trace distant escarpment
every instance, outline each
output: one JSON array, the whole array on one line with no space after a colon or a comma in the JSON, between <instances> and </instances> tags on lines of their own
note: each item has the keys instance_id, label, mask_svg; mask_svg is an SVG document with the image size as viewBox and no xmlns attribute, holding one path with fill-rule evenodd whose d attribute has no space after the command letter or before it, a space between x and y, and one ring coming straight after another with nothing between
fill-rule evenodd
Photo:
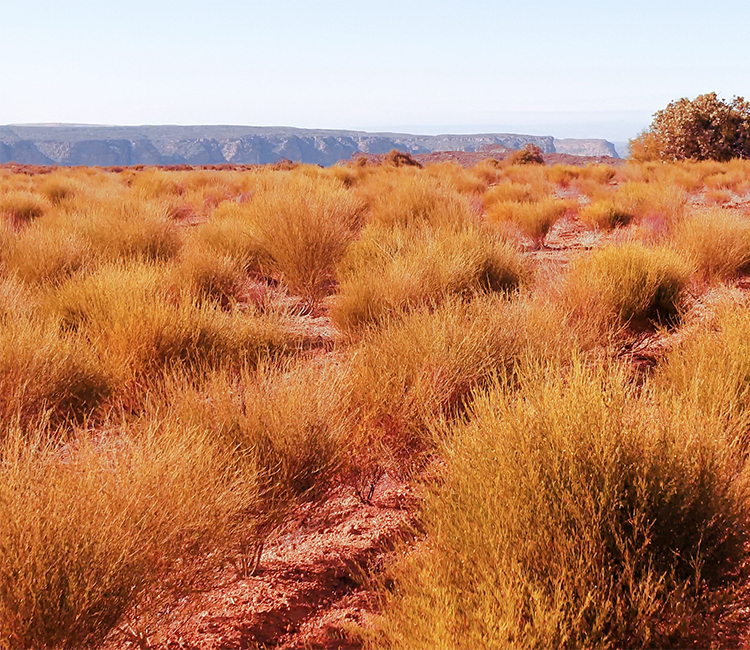
<instances>
[{"instance_id":1,"label":"distant escarpment","mask_svg":"<svg viewBox=\"0 0 750 650\"><path fill-rule=\"evenodd\" d=\"M601 139L555 139L554 142L556 153L567 154L581 156L608 156L614 158L619 158L615 145L611 142Z\"/></svg>"},{"instance_id":2,"label":"distant escarpment","mask_svg":"<svg viewBox=\"0 0 750 650\"><path fill-rule=\"evenodd\" d=\"M257 164L274 163L284 159L311 164L330 165L358 153L381 154L395 149L413 154L423 154L438 151L459 151L472 152L499 147L518 149L530 143L539 146L544 153L579 153L571 150L579 142L584 155L617 155L612 144L604 140L556 140L552 137L497 133L469 135L416 135L392 133L371 133L355 131L315 130L277 127L207 126L152 126L15 125L0 127L0 163L14 162L37 165L86 166Z\"/></svg>"}]
</instances>

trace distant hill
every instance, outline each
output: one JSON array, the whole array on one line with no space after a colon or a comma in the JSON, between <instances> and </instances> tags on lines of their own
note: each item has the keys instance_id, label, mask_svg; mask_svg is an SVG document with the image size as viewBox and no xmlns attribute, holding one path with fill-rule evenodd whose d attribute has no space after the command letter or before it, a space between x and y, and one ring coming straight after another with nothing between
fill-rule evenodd
<instances>
[{"instance_id":1,"label":"distant hill","mask_svg":"<svg viewBox=\"0 0 750 650\"><path fill-rule=\"evenodd\" d=\"M515 150L532 143L540 147L544 153L575 153L579 155L617 155L613 145L605 140L556 140L551 136L538 136L502 133L463 135L420 135L331 130L316 130L285 127L209 126L107 126L62 124L58 125L18 125L0 126L0 163L13 162L38 165L91 166L167 165L252 164L274 163L283 159L327 166L358 153L381 154L396 149L414 154L430 153L438 151L461 151L472 152L499 146Z\"/></svg>"},{"instance_id":2,"label":"distant hill","mask_svg":"<svg viewBox=\"0 0 750 650\"><path fill-rule=\"evenodd\" d=\"M620 158L614 144L606 140L598 139L554 139L555 153L559 153L582 156L610 156L614 158Z\"/></svg>"}]
</instances>

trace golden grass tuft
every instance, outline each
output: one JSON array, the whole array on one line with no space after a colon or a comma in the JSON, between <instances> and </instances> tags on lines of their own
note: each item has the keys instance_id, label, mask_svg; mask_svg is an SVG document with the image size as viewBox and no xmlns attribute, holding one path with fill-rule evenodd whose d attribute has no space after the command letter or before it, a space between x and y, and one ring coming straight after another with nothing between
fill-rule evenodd
<instances>
[{"instance_id":1,"label":"golden grass tuft","mask_svg":"<svg viewBox=\"0 0 750 650\"><path fill-rule=\"evenodd\" d=\"M511 300L496 294L479 294L462 298L453 295L432 311L415 312L367 330L348 356L344 370L345 409L340 418L349 425L346 457L353 465L352 474L356 480L379 476L379 471L410 472L435 451L435 427L441 422L461 416L465 411L473 389L484 384L494 372L511 372L519 360L528 357L564 363L574 351L590 348L589 333L570 326L560 306L537 301L524 296Z\"/></svg>"},{"instance_id":2,"label":"golden grass tuft","mask_svg":"<svg viewBox=\"0 0 750 650\"><path fill-rule=\"evenodd\" d=\"M253 536L254 520L248 513L258 498L253 475L244 471L233 452L200 430L186 429L164 420L147 425L144 430L121 430L111 442L95 445L87 441L83 430L80 439L61 449L45 441L42 432L35 442L22 442L29 436L11 430L0 446L0 636L11 648L96 647L114 631L124 632L127 624L136 625L138 604L154 617L174 598L190 593L213 576L235 541ZM121 638L123 644L136 638Z\"/></svg>"},{"instance_id":3,"label":"golden grass tuft","mask_svg":"<svg viewBox=\"0 0 750 650\"><path fill-rule=\"evenodd\" d=\"M586 225L605 230L611 230L618 226L625 226L631 221L633 215L611 198L601 198L594 201L579 211L578 216Z\"/></svg>"},{"instance_id":4,"label":"golden grass tuft","mask_svg":"<svg viewBox=\"0 0 750 650\"><path fill-rule=\"evenodd\" d=\"M750 219L735 212L714 208L693 213L683 221L677 225L672 235L672 245L687 258L691 260L705 279L715 281L730 279L739 272L746 269L750 263Z\"/></svg>"},{"instance_id":5,"label":"golden grass tuft","mask_svg":"<svg viewBox=\"0 0 750 650\"><path fill-rule=\"evenodd\" d=\"M371 219L378 224L386 226L400 226L405 228L427 224L433 227L458 227L476 221L476 216L468 199L446 184L421 172L414 172L397 175L383 174L374 177L361 191L371 195L366 199L371 206Z\"/></svg>"},{"instance_id":6,"label":"golden grass tuft","mask_svg":"<svg viewBox=\"0 0 750 650\"><path fill-rule=\"evenodd\" d=\"M392 587L381 591L383 610L371 647L402 648L674 647L705 646L716 636L716 618L730 610L733 592L742 585L749 492L743 457L733 448L739 432L700 411L644 394L639 396L623 374L578 363L565 376L555 367L523 370L513 387L499 377L473 403L467 421L445 427L445 471L428 487L427 505L420 520L427 537L414 553L401 555L389 573Z\"/></svg>"},{"instance_id":7,"label":"golden grass tuft","mask_svg":"<svg viewBox=\"0 0 750 650\"><path fill-rule=\"evenodd\" d=\"M676 253L666 248L649 248L636 243L615 246L608 246L578 260L572 265L564 290L567 301L573 311L586 319L600 319L602 324L631 323L639 325L649 321L668 324L678 319L683 293L691 276L692 266Z\"/></svg>"},{"instance_id":8,"label":"golden grass tuft","mask_svg":"<svg viewBox=\"0 0 750 650\"><path fill-rule=\"evenodd\" d=\"M434 306L452 294L465 294L480 291L512 291L528 278L527 267L517 251L508 244L492 238L489 233L475 228L454 230L446 228L433 229L424 227L385 227L371 223L363 232L360 240L352 244L339 269L340 293L332 315L336 323L345 328L353 329L393 318L402 313Z\"/></svg>"},{"instance_id":9,"label":"golden grass tuft","mask_svg":"<svg viewBox=\"0 0 750 650\"><path fill-rule=\"evenodd\" d=\"M16 318L0 327L0 427L7 427L14 422L24 426L46 419L57 425L69 420L84 420L111 395L115 387L113 380L99 358L81 336L61 333L54 323L42 323L30 318Z\"/></svg>"},{"instance_id":10,"label":"golden grass tuft","mask_svg":"<svg viewBox=\"0 0 750 650\"><path fill-rule=\"evenodd\" d=\"M44 215L48 209L49 205L43 198L34 193L27 191L11 191L6 193L0 194L0 216L16 227L23 226Z\"/></svg>"},{"instance_id":11,"label":"golden grass tuft","mask_svg":"<svg viewBox=\"0 0 750 650\"><path fill-rule=\"evenodd\" d=\"M750 409L750 317L748 306L729 299L719 300L712 316L682 339L670 352L659 370L658 380L685 398L693 400L699 407L723 417L743 422L747 431L748 408Z\"/></svg>"},{"instance_id":12,"label":"golden grass tuft","mask_svg":"<svg viewBox=\"0 0 750 650\"><path fill-rule=\"evenodd\" d=\"M205 364L253 362L269 352L284 350L288 344L294 345L295 338L286 332L282 322L272 315L262 316L253 312L223 311L218 304L199 300L188 292L173 289L168 282L171 268L157 265L107 265L92 275L66 282L48 296L45 308L52 317L61 319L64 328L85 336L121 387L160 373L166 364L181 363L200 369Z\"/></svg>"},{"instance_id":13,"label":"golden grass tuft","mask_svg":"<svg viewBox=\"0 0 750 650\"><path fill-rule=\"evenodd\" d=\"M236 257L256 260L259 268L265 273L284 283L290 290L313 302L331 292L335 276L335 267L342 257L348 244L353 240L362 220L363 204L339 183L321 178L316 181L303 174L280 176L276 174L268 183L258 188L250 201L227 209L215 226L206 226L203 235L206 239Z\"/></svg>"},{"instance_id":14,"label":"golden grass tuft","mask_svg":"<svg viewBox=\"0 0 750 650\"><path fill-rule=\"evenodd\" d=\"M568 211L577 207L574 202L550 197L536 202L527 202L523 203L508 201L494 203L487 213L488 221L498 223L509 223L515 225L524 236L531 239L536 249L541 247L547 234L554 224Z\"/></svg>"}]
</instances>

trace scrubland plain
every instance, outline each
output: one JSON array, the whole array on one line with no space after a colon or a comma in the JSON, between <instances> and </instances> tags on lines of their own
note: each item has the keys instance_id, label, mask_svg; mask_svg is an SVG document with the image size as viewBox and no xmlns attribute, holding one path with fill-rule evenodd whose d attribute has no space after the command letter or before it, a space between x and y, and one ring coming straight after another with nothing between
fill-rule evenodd
<instances>
[{"instance_id":1,"label":"scrubland plain","mask_svg":"<svg viewBox=\"0 0 750 650\"><path fill-rule=\"evenodd\" d=\"M727 647L741 645L747 626L750 513L750 283L750 164L745 162L553 166L485 161L469 169L447 162L420 168L399 155L378 163L205 171L0 168L0 648L170 647L159 621L231 576L245 579L263 569L264 549L302 508L311 513L344 490L369 504L385 476L415 487L420 497L409 528L380 548L379 561L361 569L359 587L371 594L372 615L308 646L345 648ZM243 647L284 645L247 637Z\"/></svg>"}]
</instances>

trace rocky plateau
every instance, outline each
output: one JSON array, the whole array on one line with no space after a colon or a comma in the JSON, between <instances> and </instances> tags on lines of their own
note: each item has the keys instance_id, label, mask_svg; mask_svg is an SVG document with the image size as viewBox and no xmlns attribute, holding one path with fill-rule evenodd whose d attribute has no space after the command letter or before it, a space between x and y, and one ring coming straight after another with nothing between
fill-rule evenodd
<instances>
[{"instance_id":1,"label":"rocky plateau","mask_svg":"<svg viewBox=\"0 0 750 650\"><path fill-rule=\"evenodd\" d=\"M283 127L205 126L109 126L56 124L52 125L18 125L0 126L0 164L12 162L35 165L85 166L264 164L286 160L328 166L359 153L382 154L395 149L415 155L446 151L476 152L500 147L518 149L532 142L547 153L618 157L613 144L602 139L556 139L551 136L543 136L496 133L464 135L416 135L396 133L372 133L359 131L315 130Z\"/></svg>"}]
</instances>

